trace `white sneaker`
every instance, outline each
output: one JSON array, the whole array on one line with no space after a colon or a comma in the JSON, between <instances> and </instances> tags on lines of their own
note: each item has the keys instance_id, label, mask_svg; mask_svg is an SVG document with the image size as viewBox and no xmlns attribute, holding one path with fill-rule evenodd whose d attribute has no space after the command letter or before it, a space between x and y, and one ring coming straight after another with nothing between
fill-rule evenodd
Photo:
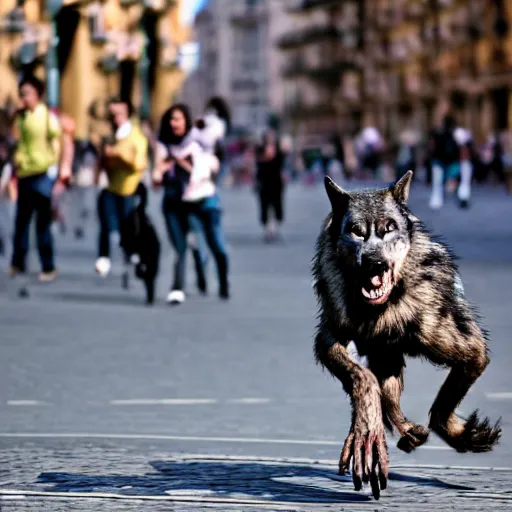
<instances>
[{"instance_id":1,"label":"white sneaker","mask_svg":"<svg viewBox=\"0 0 512 512\"><path fill-rule=\"evenodd\" d=\"M98 274L103 278L107 277L110 272L111 268L111 262L109 258L103 257L99 257L101 258L98 258L95 265L95 269Z\"/></svg>"},{"instance_id":2,"label":"white sneaker","mask_svg":"<svg viewBox=\"0 0 512 512\"><path fill-rule=\"evenodd\" d=\"M444 201L444 192L443 185L444 173L443 168L437 165L434 165L432 171L432 191L430 200L429 205L431 209L438 210L442 208Z\"/></svg>"},{"instance_id":3,"label":"white sneaker","mask_svg":"<svg viewBox=\"0 0 512 512\"><path fill-rule=\"evenodd\" d=\"M439 194L433 193L431 197L429 205L431 209L438 210L442 208L443 204L443 198L441 194Z\"/></svg>"},{"instance_id":4,"label":"white sneaker","mask_svg":"<svg viewBox=\"0 0 512 512\"><path fill-rule=\"evenodd\" d=\"M181 290L171 290L168 295L167 298L167 302L168 304L177 305L184 303L185 299L185 295L183 291Z\"/></svg>"}]
</instances>

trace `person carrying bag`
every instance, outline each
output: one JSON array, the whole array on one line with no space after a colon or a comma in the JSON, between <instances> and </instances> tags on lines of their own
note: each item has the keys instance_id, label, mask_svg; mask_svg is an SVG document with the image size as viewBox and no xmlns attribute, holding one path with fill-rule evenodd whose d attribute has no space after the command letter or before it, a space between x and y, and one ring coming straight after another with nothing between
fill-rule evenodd
<instances>
[{"instance_id":1,"label":"person carrying bag","mask_svg":"<svg viewBox=\"0 0 512 512\"><path fill-rule=\"evenodd\" d=\"M36 224L37 244L41 265L40 282L53 281L57 275L54 260L53 240L51 230L52 216L52 195L54 186L59 178L59 163L61 151L61 141L62 129L58 118L52 114L42 100L45 85L37 78L30 75L22 79L19 85L19 92L23 109L17 114L14 125L14 138L17 142L14 158L15 171L18 187L18 193L12 257L10 272L11 277L26 271L26 258L29 246L29 231L32 214L36 215Z\"/></svg>"}]
</instances>

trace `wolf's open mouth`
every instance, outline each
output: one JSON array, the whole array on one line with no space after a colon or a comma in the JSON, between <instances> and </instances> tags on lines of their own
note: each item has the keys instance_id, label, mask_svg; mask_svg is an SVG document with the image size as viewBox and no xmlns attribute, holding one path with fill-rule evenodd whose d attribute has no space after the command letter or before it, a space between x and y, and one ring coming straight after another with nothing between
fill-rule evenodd
<instances>
[{"instance_id":1,"label":"wolf's open mouth","mask_svg":"<svg viewBox=\"0 0 512 512\"><path fill-rule=\"evenodd\" d=\"M364 286L362 289L363 296L372 304L383 304L388 298L392 290L393 286L392 274L391 269L385 272L381 275L376 275L370 278L370 282L366 289Z\"/></svg>"}]
</instances>

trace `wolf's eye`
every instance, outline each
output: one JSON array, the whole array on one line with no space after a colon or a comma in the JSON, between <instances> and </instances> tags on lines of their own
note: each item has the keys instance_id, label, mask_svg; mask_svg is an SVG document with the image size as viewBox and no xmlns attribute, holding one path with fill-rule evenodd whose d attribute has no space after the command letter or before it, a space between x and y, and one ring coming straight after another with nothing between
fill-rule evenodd
<instances>
[{"instance_id":1,"label":"wolf's eye","mask_svg":"<svg viewBox=\"0 0 512 512\"><path fill-rule=\"evenodd\" d=\"M388 221L386 224L385 229L385 233L389 233L395 231L397 228L396 224L392 221Z\"/></svg>"},{"instance_id":2,"label":"wolf's eye","mask_svg":"<svg viewBox=\"0 0 512 512\"><path fill-rule=\"evenodd\" d=\"M364 234L361 228L356 225L352 225L351 227L350 225L349 232L350 234L353 238L362 239L364 238Z\"/></svg>"}]
</instances>

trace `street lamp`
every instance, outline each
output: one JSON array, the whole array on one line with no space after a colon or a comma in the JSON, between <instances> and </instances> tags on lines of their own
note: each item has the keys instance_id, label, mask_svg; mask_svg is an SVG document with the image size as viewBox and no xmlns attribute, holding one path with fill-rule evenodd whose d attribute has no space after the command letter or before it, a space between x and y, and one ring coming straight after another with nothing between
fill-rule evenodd
<instances>
[{"instance_id":1,"label":"street lamp","mask_svg":"<svg viewBox=\"0 0 512 512\"><path fill-rule=\"evenodd\" d=\"M141 95L140 116L142 119L149 118L150 114L150 99L149 76L149 70L150 62L148 56L148 38L145 33L143 36L143 42L141 54L139 62L139 72L141 88Z\"/></svg>"},{"instance_id":2,"label":"street lamp","mask_svg":"<svg viewBox=\"0 0 512 512\"><path fill-rule=\"evenodd\" d=\"M47 100L49 108L55 108L59 106L60 100L60 95L59 93L60 81L57 49L59 41L57 33L56 21L55 18L62 6L62 0L47 0L46 5L51 24L50 29L50 38L48 52L46 58L47 95Z\"/></svg>"}]
</instances>

